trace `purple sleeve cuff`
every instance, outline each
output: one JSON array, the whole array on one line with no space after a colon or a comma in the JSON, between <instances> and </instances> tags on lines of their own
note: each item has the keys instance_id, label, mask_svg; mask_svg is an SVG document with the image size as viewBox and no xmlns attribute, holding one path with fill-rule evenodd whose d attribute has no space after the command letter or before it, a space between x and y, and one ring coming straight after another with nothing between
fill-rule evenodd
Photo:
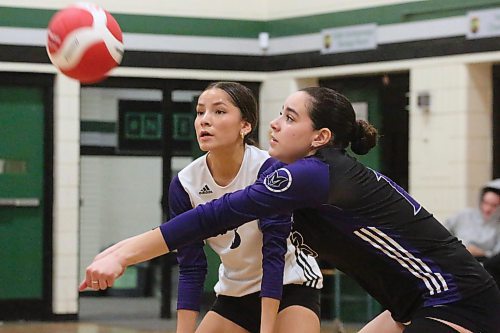
<instances>
[{"instance_id":1,"label":"purple sleeve cuff","mask_svg":"<svg viewBox=\"0 0 500 333\"><path fill-rule=\"evenodd\" d=\"M287 239L291 230L292 223L290 216L281 216L274 219L262 219L259 221L263 235L263 246L262 250L263 256L263 273L260 297L268 297L276 299L281 299L283 286L283 278L285 262L285 256L287 249Z\"/></svg>"},{"instance_id":2,"label":"purple sleeve cuff","mask_svg":"<svg viewBox=\"0 0 500 333\"><path fill-rule=\"evenodd\" d=\"M185 309L199 311L200 307L205 277L207 270L207 264L205 254L203 248L203 242L199 242L179 248L177 254L177 260L179 264L179 275L178 294L177 309ZM180 214L193 208L189 196L183 187L177 175L171 180L169 191L169 202L170 214L172 218Z\"/></svg>"},{"instance_id":3,"label":"purple sleeve cuff","mask_svg":"<svg viewBox=\"0 0 500 333\"><path fill-rule=\"evenodd\" d=\"M207 263L203 247L203 243L200 243L180 248L178 251L177 258L179 265L179 275L178 294L177 309L183 309L199 311L205 278L207 271Z\"/></svg>"}]
</instances>

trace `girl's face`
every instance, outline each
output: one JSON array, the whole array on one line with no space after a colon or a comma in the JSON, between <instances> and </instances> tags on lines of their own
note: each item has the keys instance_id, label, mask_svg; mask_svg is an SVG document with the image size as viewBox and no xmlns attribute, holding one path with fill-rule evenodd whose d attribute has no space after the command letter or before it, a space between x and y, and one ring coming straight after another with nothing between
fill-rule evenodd
<instances>
[{"instance_id":1,"label":"girl's face","mask_svg":"<svg viewBox=\"0 0 500 333\"><path fill-rule=\"evenodd\" d=\"M234 105L229 95L224 91L218 88L214 88L205 91L200 95L196 109L197 114L194 123L199 146L202 151L211 151L215 149L226 148L242 143L241 133L249 133L251 129L251 125L242 119L241 112L239 108Z\"/></svg>"},{"instance_id":2,"label":"girl's face","mask_svg":"<svg viewBox=\"0 0 500 333\"><path fill-rule=\"evenodd\" d=\"M291 163L301 158L311 154L313 140L319 132L313 128L313 124L308 111L311 102L311 98L306 92L298 91L288 97L284 104L283 109L279 117L270 122L271 129L271 133L269 152L271 156L285 163Z\"/></svg>"}]
</instances>

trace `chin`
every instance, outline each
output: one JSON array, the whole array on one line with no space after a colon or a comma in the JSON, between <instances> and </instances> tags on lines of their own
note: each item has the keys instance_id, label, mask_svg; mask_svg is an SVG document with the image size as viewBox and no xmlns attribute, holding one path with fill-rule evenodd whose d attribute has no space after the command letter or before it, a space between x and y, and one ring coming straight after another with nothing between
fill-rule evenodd
<instances>
[{"instance_id":1,"label":"chin","mask_svg":"<svg viewBox=\"0 0 500 333\"><path fill-rule=\"evenodd\" d=\"M277 155L276 151L275 150L271 145L268 149L268 152L271 157L278 158Z\"/></svg>"},{"instance_id":2,"label":"chin","mask_svg":"<svg viewBox=\"0 0 500 333\"><path fill-rule=\"evenodd\" d=\"M199 149L204 152L208 152L210 149L211 148L207 146L209 145L202 144L199 144Z\"/></svg>"},{"instance_id":3,"label":"chin","mask_svg":"<svg viewBox=\"0 0 500 333\"><path fill-rule=\"evenodd\" d=\"M286 157L281 156L280 154L272 149L272 147L271 146L268 150L269 155L274 158L282 162L287 163L288 163Z\"/></svg>"}]
</instances>

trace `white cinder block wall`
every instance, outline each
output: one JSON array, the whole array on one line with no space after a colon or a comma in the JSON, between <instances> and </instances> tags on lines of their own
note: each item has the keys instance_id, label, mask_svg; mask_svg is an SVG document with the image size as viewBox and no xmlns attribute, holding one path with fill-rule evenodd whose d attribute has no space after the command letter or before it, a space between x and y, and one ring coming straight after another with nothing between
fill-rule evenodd
<instances>
[{"instance_id":1,"label":"white cinder block wall","mask_svg":"<svg viewBox=\"0 0 500 333\"><path fill-rule=\"evenodd\" d=\"M411 101L410 122L410 191L429 210L442 220L448 217L467 206L476 206L478 189L490 178L492 161L491 150L492 92L491 64L443 63L438 62L412 68L410 78ZM428 112L417 107L417 95L426 91L430 96L430 107Z\"/></svg>"},{"instance_id":2,"label":"white cinder block wall","mask_svg":"<svg viewBox=\"0 0 500 333\"><path fill-rule=\"evenodd\" d=\"M54 90L54 192L53 215L53 249L54 253L53 262L53 312L57 314L76 313L78 308L78 241L79 219L78 215L79 199L79 159L80 145L79 141L80 125L80 107L79 103L80 87L78 82L59 74L56 78Z\"/></svg>"},{"instance_id":3,"label":"white cinder block wall","mask_svg":"<svg viewBox=\"0 0 500 333\"><path fill-rule=\"evenodd\" d=\"M126 238L146 231L160 224L162 220L162 215L160 203L162 192L162 164L161 157L98 156L81 156L81 181L80 252L79 278L83 278L86 267L98 253L106 247Z\"/></svg>"},{"instance_id":4,"label":"white cinder block wall","mask_svg":"<svg viewBox=\"0 0 500 333\"><path fill-rule=\"evenodd\" d=\"M85 268L102 249L123 239L143 232L162 223L162 213L160 204L162 187L162 161L160 156L81 156L80 203L80 226L79 279L84 276ZM161 90L141 89L83 88L81 92L81 121L111 122L118 123L118 116L119 100L131 100L162 101L162 94ZM104 140L117 146L117 133L103 133L101 138L108 135L113 140ZM88 136L88 132L81 134Z\"/></svg>"}]
</instances>

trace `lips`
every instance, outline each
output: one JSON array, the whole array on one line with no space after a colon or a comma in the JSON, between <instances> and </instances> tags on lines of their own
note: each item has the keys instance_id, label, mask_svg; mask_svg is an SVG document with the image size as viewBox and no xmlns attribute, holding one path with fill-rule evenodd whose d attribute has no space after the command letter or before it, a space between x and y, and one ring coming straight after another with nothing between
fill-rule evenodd
<instances>
[{"instance_id":1,"label":"lips","mask_svg":"<svg viewBox=\"0 0 500 333\"><path fill-rule=\"evenodd\" d=\"M209 137L214 136L211 134L207 131L201 131L199 135L200 138Z\"/></svg>"}]
</instances>

